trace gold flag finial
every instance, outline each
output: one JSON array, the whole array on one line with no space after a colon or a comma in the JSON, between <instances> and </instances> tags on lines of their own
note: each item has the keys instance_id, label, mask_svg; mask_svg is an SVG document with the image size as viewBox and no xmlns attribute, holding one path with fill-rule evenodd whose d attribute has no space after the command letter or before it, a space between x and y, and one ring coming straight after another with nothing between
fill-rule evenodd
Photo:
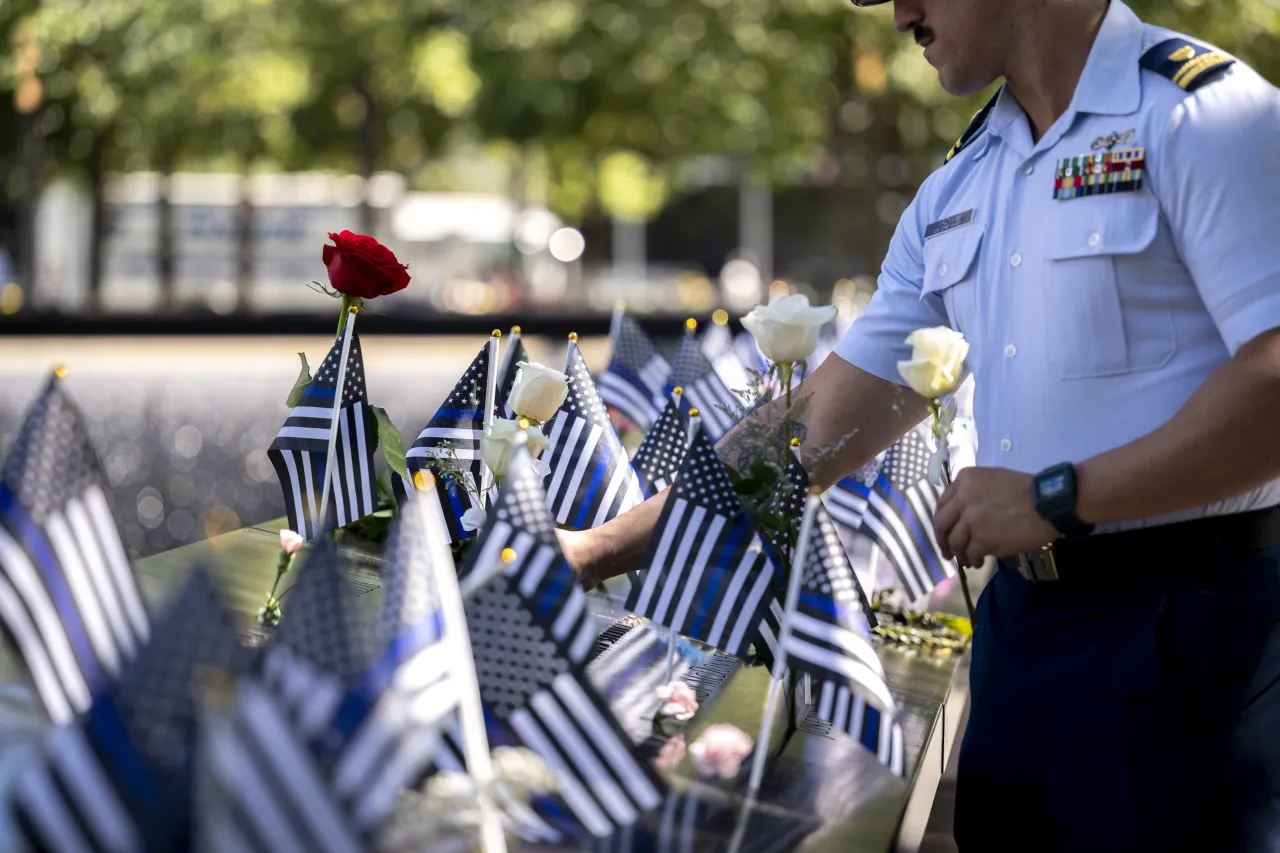
<instances>
[{"instance_id":1,"label":"gold flag finial","mask_svg":"<svg viewBox=\"0 0 1280 853\"><path fill-rule=\"evenodd\" d=\"M691 408L689 414L692 417L699 417L700 415L698 408Z\"/></svg>"},{"instance_id":2,"label":"gold flag finial","mask_svg":"<svg viewBox=\"0 0 1280 853\"><path fill-rule=\"evenodd\" d=\"M675 386L673 389L673 394L678 395L683 395L683 390L682 386Z\"/></svg>"},{"instance_id":3,"label":"gold flag finial","mask_svg":"<svg viewBox=\"0 0 1280 853\"><path fill-rule=\"evenodd\" d=\"M523 417L519 419L518 425L521 430L527 430L531 427L531 423L529 419Z\"/></svg>"},{"instance_id":4,"label":"gold flag finial","mask_svg":"<svg viewBox=\"0 0 1280 853\"><path fill-rule=\"evenodd\" d=\"M514 548L507 547L502 550L501 554L501 558L504 563L509 565L517 559L517 553Z\"/></svg>"},{"instance_id":5,"label":"gold flag finial","mask_svg":"<svg viewBox=\"0 0 1280 853\"><path fill-rule=\"evenodd\" d=\"M712 320L715 325L722 326L728 324L729 316L727 311L723 309L716 309L712 315Z\"/></svg>"},{"instance_id":6,"label":"gold flag finial","mask_svg":"<svg viewBox=\"0 0 1280 853\"><path fill-rule=\"evenodd\" d=\"M822 487L814 485L809 487L807 491L810 496L816 497L820 497L823 492Z\"/></svg>"},{"instance_id":7,"label":"gold flag finial","mask_svg":"<svg viewBox=\"0 0 1280 853\"><path fill-rule=\"evenodd\" d=\"M692 318L688 318L685 322L685 326L687 331L691 332L696 331L698 324L696 319Z\"/></svg>"},{"instance_id":8,"label":"gold flag finial","mask_svg":"<svg viewBox=\"0 0 1280 853\"><path fill-rule=\"evenodd\" d=\"M794 437L790 439L790 443L791 447L796 448L801 447L801 439Z\"/></svg>"},{"instance_id":9,"label":"gold flag finial","mask_svg":"<svg viewBox=\"0 0 1280 853\"><path fill-rule=\"evenodd\" d=\"M521 326L517 325L511 326L510 333L512 335L518 335L522 334Z\"/></svg>"},{"instance_id":10,"label":"gold flag finial","mask_svg":"<svg viewBox=\"0 0 1280 853\"><path fill-rule=\"evenodd\" d=\"M415 488L419 491L428 491L434 487L435 481L434 475L425 470L419 470L413 473L413 481Z\"/></svg>"},{"instance_id":11,"label":"gold flag finial","mask_svg":"<svg viewBox=\"0 0 1280 853\"><path fill-rule=\"evenodd\" d=\"M69 370L65 363L59 363L54 368L54 373L57 378L64 378L69 374Z\"/></svg>"},{"instance_id":12,"label":"gold flag finial","mask_svg":"<svg viewBox=\"0 0 1280 853\"><path fill-rule=\"evenodd\" d=\"M360 306L356 304L351 304L348 309L350 314L356 314L359 312Z\"/></svg>"},{"instance_id":13,"label":"gold flag finial","mask_svg":"<svg viewBox=\"0 0 1280 853\"><path fill-rule=\"evenodd\" d=\"M615 310L620 311L625 311L627 306L626 300L622 299L618 299L615 303Z\"/></svg>"},{"instance_id":14,"label":"gold flag finial","mask_svg":"<svg viewBox=\"0 0 1280 853\"><path fill-rule=\"evenodd\" d=\"M502 338L502 333L500 329L494 329L491 333L491 337L496 338Z\"/></svg>"},{"instance_id":15,"label":"gold flag finial","mask_svg":"<svg viewBox=\"0 0 1280 853\"><path fill-rule=\"evenodd\" d=\"M575 332L570 332L568 336L568 340L575 342L578 340L578 334Z\"/></svg>"}]
</instances>

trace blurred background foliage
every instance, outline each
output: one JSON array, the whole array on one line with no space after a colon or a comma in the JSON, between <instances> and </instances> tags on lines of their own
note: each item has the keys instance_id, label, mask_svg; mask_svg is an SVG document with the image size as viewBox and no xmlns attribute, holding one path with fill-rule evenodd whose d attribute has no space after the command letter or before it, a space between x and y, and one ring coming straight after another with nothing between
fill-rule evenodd
<instances>
[{"instance_id":1,"label":"blurred background foliage","mask_svg":"<svg viewBox=\"0 0 1280 853\"><path fill-rule=\"evenodd\" d=\"M961 101L945 95L912 40L893 31L891 5L856 11L844 0L295 0L3 0L0 17L0 171L6 194L19 201L52 174L79 174L97 197L108 171L280 171L326 169L364 175L396 171L416 190L450 190L467 184L466 165L454 152L477 151L509 163L510 186L497 188L523 203L544 205L571 223L596 215L643 222L691 191L690 164L707 155L730 158L736 171L764 184L865 189L864 204L826 209L873 244L886 239L913 189L938 163L985 94ZM1135 0L1132 5L1147 20L1191 33L1240 55L1272 80L1280 79L1280 0Z\"/></svg>"}]
</instances>

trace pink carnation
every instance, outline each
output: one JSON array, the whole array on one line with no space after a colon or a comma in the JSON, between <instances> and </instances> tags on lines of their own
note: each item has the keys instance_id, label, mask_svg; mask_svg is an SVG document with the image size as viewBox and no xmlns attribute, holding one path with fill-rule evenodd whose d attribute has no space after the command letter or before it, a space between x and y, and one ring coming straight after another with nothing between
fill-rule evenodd
<instances>
[{"instance_id":1,"label":"pink carnation","mask_svg":"<svg viewBox=\"0 0 1280 853\"><path fill-rule=\"evenodd\" d=\"M693 718L699 707L695 692L688 684L677 680L661 686L656 689L657 696L663 703L660 709L660 713L680 721L686 721Z\"/></svg>"},{"instance_id":2,"label":"pink carnation","mask_svg":"<svg viewBox=\"0 0 1280 853\"><path fill-rule=\"evenodd\" d=\"M698 739L688 748L688 755L696 771L703 775L717 776L722 779L729 780L738 777L743 760L752 752L753 740L736 726L725 723L717 723L707 728Z\"/></svg>"},{"instance_id":3,"label":"pink carnation","mask_svg":"<svg viewBox=\"0 0 1280 853\"><path fill-rule=\"evenodd\" d=\"M654 768L663 773L671 773L675 771L686 755L687 749L684 734L680 733L667 740L660 749L653 761Z\"/></svg>"},{"instance_id":4,"label":"pink carnation","mask_svg":"<svg viewBox=\"0 0 1280 853\"><path fill-rule=\"evenodd\" d=\"M305 543L304 538L298 533L289 529L282 529L280 532L280 543L281 547L285 553L291 555L298 551Z\"/></svg>"}]
</instances>

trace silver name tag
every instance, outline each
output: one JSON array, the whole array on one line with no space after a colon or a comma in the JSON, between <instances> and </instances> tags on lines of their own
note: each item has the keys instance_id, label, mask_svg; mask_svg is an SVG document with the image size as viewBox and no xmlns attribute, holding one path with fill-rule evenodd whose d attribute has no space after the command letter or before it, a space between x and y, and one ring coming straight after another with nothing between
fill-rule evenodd
<instances>
[{"instance_id":1,"label":"silver name tag","mask_svg":"<svg viewBox=\"0 0 1280 853\"><path fill-rule=\"evenodd\" d=\"M974 209L970 209L928 225L925 234L925 240L954 229L971 223L973 219Z\"/></svg>"}]
</instances>

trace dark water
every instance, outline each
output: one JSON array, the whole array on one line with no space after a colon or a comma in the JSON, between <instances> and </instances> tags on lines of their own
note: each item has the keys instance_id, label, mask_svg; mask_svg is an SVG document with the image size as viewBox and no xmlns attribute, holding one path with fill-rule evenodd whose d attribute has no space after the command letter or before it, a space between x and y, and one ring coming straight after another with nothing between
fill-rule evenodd
<instances>
[{"instance_id":1,"label":"dark water","mask_svg":"<svg viewBox=\"0 0 1280 853\"><path fill-rule=\"evenodd\" d=\"M227 531L284 515L282 492L265 451L288 413L283 401L298 372L297 349L306 349L313 369L323 357L323 343L279 339L277 344L221 338L177 345L169 355L146 346L131 354L127 342L104 340L100 353L91 345L77 344L66 387L85 417L108 478L120 532L132 557L147 556ZM413 343L382 347L377 339L364 340L370 402L386 407L409 445L484 341L463 340L443 348L437 341L416 356ZM7 455L25 411L42 386L49 368L37 357L15 365L7 352L15 342L0 342L0 452ZM395 349L391 358L379 350Z\"/></svg>"}]
</instances>

